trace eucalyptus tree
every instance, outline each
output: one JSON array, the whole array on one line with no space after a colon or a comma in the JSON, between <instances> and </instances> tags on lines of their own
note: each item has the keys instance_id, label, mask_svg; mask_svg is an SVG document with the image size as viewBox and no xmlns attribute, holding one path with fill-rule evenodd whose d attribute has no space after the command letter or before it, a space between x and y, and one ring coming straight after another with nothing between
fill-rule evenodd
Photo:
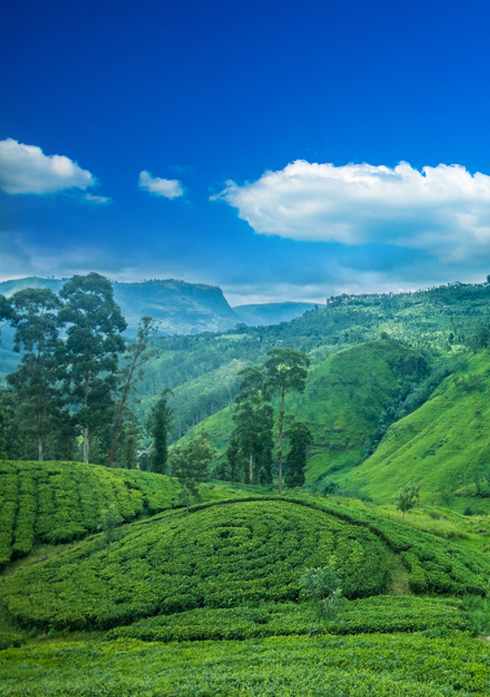
<instances>
[{"instance_id":1,"label":"eucalyptus tree","mask_svg":"<svg viewBox=\"0 0 490 697\"><path fill-rule=\"evenodd\" d=\"M118 436L123 420L124 414L131 396L137 390L136 382L142 380L144 375L144 364L156 355L156 350L150 348L151 338L155 335L156 329L151 317L145 315L139 323L136 340L127 347L123 360L123 365L119 372L118 378L119 388L119 399L117 403L110 445L108 455L107 466L112 467L115 455Z\"/></svg>"},{"instance_id":2,"label":"eucalyptus tree","mask_svg":"<svg viewBox=\"0 0 490 697\"><path fill-rule=\"evenodd\" d=\"M59 294L66 302L58 314L60 326L66 326L65 360L67 367L66 382L70 403L78 408L77 417L83 431L83 461L88 462L92 437L98 429L107 428L113 417L115 409L112 394L117 385L118 356L124 351L125 344L121 333L128 327L114 298L112 284L104 277L94 272L84 276L76 275L64 285Z\"/></svg>"},{"instance_id":3,"label":"eucalyptus tree","mask_svg":"<svg viewBox=\"0 0 490 697\"><path fill-rule=\"evenodd\" d=\"M235 426L227 454L228 461L236 463L241 460L243 464L243 481L251 484L259 482L264 485L272 484L273 415L272 406L268 403L262 368L254 366L245 369L239 373L243 377L240 386L240 391L235 400L236 408L233 418Z\"/></svg>"},{"instance_id":4,"label":"eucalyptus tree","mask_svg":"<svg viewBox=\"0 0 490 697\"><path fill-rule=\"evenodd\" d=\"M285 434L289 439L289 450L285 462L286 468L285 485L290 488L303 486L305 479L305 471L307 459L307 449L313 442L311 431L307 425L301 421L294 421Z\"/></svg>"},{"instance_id":5,"label":"eucalyptus tree","mask_svg":"<svg viewBox=\"0 0 490 697\"><path fill-rule=\"evenodd\" d=\"M162 393L159 399L152 409L149 419L149 430L153 440L152 447L150 454L150 470L157 473L165 474L167 469L168 451L168 438L170 430L172 426L172 410L168 404L168 399L173 393L169 388L165 388Z\"/></svg>"},{"instance_id":6,"label":"eucalyptus tree","mask_svg":"<svg viewBox=\"0 0 490 697\"><path fill-rule=\"evenodd\" d=\"M176 445L172 447L169 458L171 467L172 476L176 477L181 485L182 491L185 496L186 512L189 513L190 497L198 494L198 484L207 481L208 477L208 466L212 459L213 455L213 450L210 445L206 433L200 433L195 438L185 445Z\"/></svg>"},{"instance_id":7,"label":"eucalyptus tree","mask_svg":"<svg viewBox=\"0 0 490 697\"><path fill-rule=\"evenodd\" d=\"M269 359L263 364L266 377L265 388L271 394L280 394L279 425L279 441L278 458L279 462L278 485L278 494L282 493L283 446L284 403L286 394L290 392L304 392L307 372L310 362L309 358L303 353L289 348L273 348L268 353Z\"/></svg>"},{"instance_id":8,"label":"eucalyptus tree","mask_svg":"<svg viewBox=\"0 0 490 697\"><path fill-rule=\"evenodd\" d=\"M57 295L48 289L33 289L29 288L17 292L12 296L10 322L16 328L14 339L14 351L24 354L17 370L6 377L8 384L15 391L17 402L17 417L24 435L31 434L37 443L37 458L42 461L48 440L52 438L61 421L70 417L63 407L60 390L60 376L59 358L62 351L62 343L59 337L57 316L62 304Z\"/></svg>"}]
</instances>

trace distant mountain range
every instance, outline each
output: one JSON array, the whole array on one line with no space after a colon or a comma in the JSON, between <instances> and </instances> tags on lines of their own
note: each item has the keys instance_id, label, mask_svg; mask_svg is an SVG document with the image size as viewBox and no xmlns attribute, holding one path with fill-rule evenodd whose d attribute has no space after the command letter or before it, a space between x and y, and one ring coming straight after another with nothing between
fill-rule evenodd
<instances>
[{"instance_id":1,"label":"distant mountain range","mask_svg":"<svg viewBox=\"0 0 490 697\"><path fill-rule=\"evenodd\" d=\"M293 319L314 307L313 303L292 302L245 305L232 308L227 301L219 287L202 284L193 284L173 279L157 280L130 283L120 282L113 282L114 295L128 323L130 331L134 331L140 318L145 315L149 315L158 323L160 332L166 334L186 334L207 331L217 332L228 330L240 322L252 326L275 324ZM68 279L48 279L36 277L29 277L0 282L0 294L7 296L26 288L49 288L57 293Z\"/></svg>"},{"instance_id":2,"label":"distant mountain range","mask_svg":"<svg viewBox=\"0 0 490 697\"><path fill-rule=\"evenodd\" d=\"M127 335L135 335L138 322L142 316L151 316L158 325L159 332L166 335L183 334L195 334L206 331L213 332L222 332L234 328L238 323L253 326L276 324L296 318L315 306L311 303L293 302L245 305L232 308L227 301L219 287L202 284L194 284L172 279L162 280L159 279L133 283L113 282L114 295L128 324ZM59 291L68 279L50 279L35 277L24 278L0 282L0 294L8 297L20 290L27 288L49 288L55 292ZM17 354L12 353L14 330L5 322L0 328L1 333L0 360L0 378L15 370L19 359Z\"/></svg>"}]
</instances>

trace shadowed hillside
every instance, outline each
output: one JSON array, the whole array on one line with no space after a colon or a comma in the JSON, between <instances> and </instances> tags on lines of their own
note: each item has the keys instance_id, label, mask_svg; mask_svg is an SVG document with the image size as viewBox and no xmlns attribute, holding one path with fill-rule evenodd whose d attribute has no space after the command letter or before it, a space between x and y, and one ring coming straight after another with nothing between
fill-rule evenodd
<instances>
[{"instance_id":1,"label":"shadowed hillside","mask_svg":"<svg viewBox=\"0 0 490 697\"><path fill-rule=\"evenodd\" d=\"M339 473L336 478L341 486L358 488L378 502L391 502L393 494L407 482L421 482L421 499L429 503L449 506L461 512L468 508L474 512L483 511L490 512L490 432L488 426L490 419L490 354L486 351L482 351L468 359L467 367L446 378L430 399L417 410L391 426L375 453L357 468L347 474Z\"/></svg>"}]
</instances>

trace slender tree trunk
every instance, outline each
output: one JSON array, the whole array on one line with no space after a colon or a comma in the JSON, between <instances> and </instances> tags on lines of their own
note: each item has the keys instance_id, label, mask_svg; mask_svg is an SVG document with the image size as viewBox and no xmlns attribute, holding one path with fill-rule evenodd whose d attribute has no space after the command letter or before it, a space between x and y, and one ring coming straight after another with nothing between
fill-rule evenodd
<instances>
[{"instance_id":1,"label":"slender tree trunk","mask_svg":"<svg viewBox=\"0 0 490 697\"><path fill-rule=\"evenodd\" d=\"M249 476L250 484L253 484L253 455L254 454L250 453L249 466Z\"/></svg>"},{"instance_id":2,"label":"slender tree trunk","mask_svg":"<svg viewBox=\"0 0 490 697\"><path fill-rule=\"evenodd\" d=\"M83 459L84 463L89 463L89 430L88 426L85 426L84 431L83 454ZM86 408L88 404L89 384L89 373L86 373L84 377L85 397L84 404Z\"/></svg>"},{"instance_id":3,"label":"slender tree trunk","mask_svg":"<svg viewBox=\"0 0 490 697\"><path fill-rule=\"evenodd\" d=\"M283 384L280 414L279 442L279 462L278 485L278 494L281 495L282 491L282 475L283 453L283 426L284 406L285 388Z\"/></svg>"},{"instance_id":4,"label":"slender tree trunk","mask_svg":"<svg viewBox=\"0 0 490 697\"><path fill-rule=\"evenodd\" d=\"M114 424L112 439L108 454L107 466L112 467L115 455L117 439L125 406L128 398L130 388L139 357L142 352L140 350L133 358L127 382L126 383L117 414Z\"/></svg>"},{"instance_id":5,"label":"slender tree trunk","mask_svg":"<svg viewBox=\"0 0 490 697\"><path fill-rule=\"evenodd\" d=\"M43 461L44 450L44 446L41 438L39 436L38 439L38 461Z\"/></svg>"},{"instance_id":6,"label":"slender tree trunk","mask_svg":"<svg viewBox=\"0 0 490 697\"><path fill-rule=\"evenodd\" d=\"M88 464L89 460L89 429L87 425L84 429L83 453L83 462Z\"/></svg>"}]
</instances>

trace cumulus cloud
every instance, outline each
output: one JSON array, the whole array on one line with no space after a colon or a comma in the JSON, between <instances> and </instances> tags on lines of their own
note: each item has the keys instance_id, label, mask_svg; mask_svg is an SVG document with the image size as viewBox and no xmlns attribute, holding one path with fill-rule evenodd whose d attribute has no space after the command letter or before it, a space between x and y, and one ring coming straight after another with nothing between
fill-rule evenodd
<instances>
[{"instance_id":1,"label":"cumulus cloud","mask_svg":"<svg viewBox=\"0 0 490 697\"><path fill-rule=\"evenodd\" d=\"M462 166L441 164L436 167L424 167L420 173L404 161L394 168L366 164L338 166L296 161L279 171L267 171L256 181L241 186L229 180L224 190L211 198L223 200L238 210L239 217L246 221L257 233L299 240L337 242L345 245L388 244L418 249L436 255L442 262L455 262L482 254L483 249L490 252L490 176L479 173L471 174Z\"/></svg>"},{"instance_id":2,"label":"cumulus cloud","mask_svg":"<svg viewBox=\"0 0 490 697\"><path fill-rule=\"evenodd\" d=\"M140 173L138 185L141 189L145 190L157 196L163 196L170 199L180 197L184 195L184 190L180 181L176 180L170 180L152 176L148 171L145 170Z\"/></svg>"},{"instance_id":3,"label":"cumulus cloud","mask_svg":"<svg viewBox=\"0 0 490 697\"><path fill-rule=\"evenodd\" d=\"M98 184L97 180L89 171L81 169L78 164L67 157L58 155L46 156L40 147L20 143L13 139L9 138L0 142L0 189L9 194L47 194L59 192L66 189L77 188L83 190Z\"/></svg>"}]
</instances>

